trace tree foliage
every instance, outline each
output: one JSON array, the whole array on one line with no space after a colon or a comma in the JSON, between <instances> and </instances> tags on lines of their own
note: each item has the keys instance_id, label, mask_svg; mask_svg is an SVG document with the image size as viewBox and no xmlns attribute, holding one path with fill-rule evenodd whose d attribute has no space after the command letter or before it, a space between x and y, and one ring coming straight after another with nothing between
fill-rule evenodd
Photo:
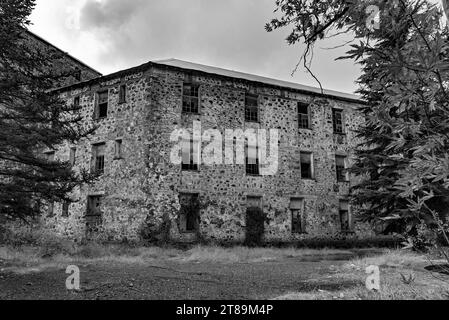
<instances>
[{"instance_id":1,"label":"tree foliage","mask_svg":"<svg viewBox=\"0 0 449 320\"><path fill-rule=\"evenodd\" d=\"M69 163L45 158L42 152L48 150L55 150L64 143L74 143L92 132L94 128L81 128L81 118L78 113L79 107L72 104L66 104L51 90L74 72L74 70L61 68L55 68L55 62L63 58L61 53L31 45L26 36L25 30L30 24L28 18L34 7L34 0L0 0L0 180L0 219L25 219L36 216L40 212L41 204L66 201L70 201L70 192L82 183L94 178L85 172L74 172Z\"/></svg>"},{"instance_id":2,"label":"tree foliage","mask_svg":"<svg viewBox=\"0 0 449 320\"><path fill-rule=\"evenodd\" d=\"M353 39L350 49L344 58L354 60L362 66L362 76L358 79L359 91L366 103L361 110L365 115L366 121L357 134L364 142L357 147L355 163L351 172L364 178L362 182L353 188L353 201L360 207L360 220L383 224L385 232L397 232L416 236L422 227L440 232L447 230L446 219L449 213L449 142L448 29L441 21L443 13L440 7L427 0L384 0L362 1L340 0L310 1L306 0L276 0L277 11L283 15L267 24L267 31L285 27L293 28L287 40L290 45L302 41L308 46L302 58L306 66L312 48L316 41L333 34L345 33ZM380 20L372 19L372 8L378 8Z\"/></svg>"}]
</instances>

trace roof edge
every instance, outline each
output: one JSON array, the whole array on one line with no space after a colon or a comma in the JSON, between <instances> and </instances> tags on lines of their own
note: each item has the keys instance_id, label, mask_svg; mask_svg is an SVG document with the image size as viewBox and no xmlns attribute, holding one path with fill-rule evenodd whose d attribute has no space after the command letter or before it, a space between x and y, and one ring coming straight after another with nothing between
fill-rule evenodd
<instances>
[{"instance_id":1,"label":"roof edge","mask_svg":"<svg viewBox=\"0 0 449 320\"><path fill-rule=\"evenodd\" d=\"M250 83L255 83L260 84L274 88L280 88L287 89L292 91L315 96L328 97L338 100L361 104L366 104L367 102L361 97L357 98L358 96L354 94L354 98L341 96L339 96L331 93L334 91L321 93L315 91L284 86L258 81L235 77L215 73L169 65L163 63L164 60L160 60L156 61L150 61L140 65L122 70L85 81L54 89L53 92L58 92L88 85L92 85L99 82L108 80L137 72L146 70L153 66L157 66L175 70L180 70L202 74L215 75L213 76L230 79L238 79ZM344 94L351 95L346 93Z\"/></svg>"},{"instance_id":2,"label":"roof edge","mask_svg":"<svg viewBox=\"0 0 449 320\"><path fill-rule=\"evenodd\" d=\"M25 27L25 31L32 36L38 40L45 43L46 44L61 52L65 55L70 59L82 65L95 73L99 76L103 76L103 74L80 60L71 55L67 52L61 49L55 45L40 36L26 28Z\"/></svg>"}]
</instances>

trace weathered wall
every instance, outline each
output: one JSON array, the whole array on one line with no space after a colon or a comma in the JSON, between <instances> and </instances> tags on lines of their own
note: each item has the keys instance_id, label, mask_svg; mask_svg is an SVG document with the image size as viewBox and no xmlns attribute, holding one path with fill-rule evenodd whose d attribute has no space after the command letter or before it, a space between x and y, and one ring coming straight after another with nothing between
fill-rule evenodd
<instances>
[{"instance_id":1,"label":"weathered wall","mask_svg":"<svg viewBox=\"0 0 449 320\"><path fill-rule=\"evenodd\" d=\"M197 234L181 234L178 229L177 217L179 209L178 194L182 192L199 192L202 203L200 222L200 236L207 239L230 240L243 240L245 233L245 217L247 196L263 196L263 210L268 214L265 235L266 240L289 240L299 237L337 237L341 236L338 209L339 199L344 199L348 195L350 182L336 182L335 163L335 153L351 155L357 140L353 131L364 119L356 110L357 104L324 98L318 98L285 90L280 90L243 81L204 75L193 75L193 80L201 84L201 115L182 115L182 86L186 73L181 70L153 67L146 71L93 86L62 93L65 99L73 99L77 94L81 96L82 113L86 123L92 123L95 93L106 88L110 89L108 118L95 123L100 126L93 137L79 143L76 160L77 166L89 168L92 143L106 142L108 147L105 172L98 182L91 186L85 186L73 196L78 202L71 205L69 218L60 217L60 206L56 206L56 217L45 220L60 233L76 238L84 237L86 201L88 195L104 194L102 231L100 237L108 239L137 239L143 226L147 226L147 231L156 232L163 221L171 220L170 237L179 240L194 240ZM170 142L170 135L174 129L192 128L193 121L201 121L202 130L217 129L224 134L226 129L244 129L249 128L280 129L279 162L278 174L272 176L256 177L245 175L245 165L228 165L200 166L199 172L187 172L170 162L170 153L174 143ZM305 202L307 235L292 235L289 206L291 197L302 197ZM246 91L260 95L260 124L249 124L244 122L245 96ZM314 152L315 180L302 180L300 174L299 151ZM312 130L298 129L297 110L297 101L311 103ZM333 134L332 109L335 105L345 110L346 135ZM113 160L114 141L117 137L123 139L123 160ZM118 104L118 91L120 83L126 83L128 100L123 104ZM356 234L363 236L370 234L366 226L356 224ZM69 145L58 151L57 157L68 158Z\"/></svg>"}]
</instances>

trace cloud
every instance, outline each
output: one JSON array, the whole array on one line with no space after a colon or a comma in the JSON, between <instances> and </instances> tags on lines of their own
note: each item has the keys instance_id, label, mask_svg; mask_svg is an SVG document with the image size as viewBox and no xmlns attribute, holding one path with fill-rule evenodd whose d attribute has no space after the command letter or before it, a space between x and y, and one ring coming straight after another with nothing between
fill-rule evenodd
<instances>
[{"instance_id":1,"label":"cloud","mask_svg":"<svg viewBox=\"0 0 449 320\"><path fill-rule=\"evenodd\" d=\"M108 73L135 66L150 60L169 58L177 58L210 65L316 86L316 81L301 68L292 78L290 75L304 49L301 45L289 46L284 42L289 30L283 30L267 33L264 28L265 23L274 18L275 0L100 0L37 0L39 9L33 20L37 25L40 34L65 50L104 73ZM314 54L313 72L318 76L324 87L348 92L355 89L354 81L358 76L360 68L349 61L336 62L333 60L344 52L344 48L332 51L319 49L322 47L331 47L344 43L346 39L334 38L317 45ZM69 30L61 24L65 21L62 17L68 5L73 6L79 13L79 30Z\"/></svg>"}]
</instances>

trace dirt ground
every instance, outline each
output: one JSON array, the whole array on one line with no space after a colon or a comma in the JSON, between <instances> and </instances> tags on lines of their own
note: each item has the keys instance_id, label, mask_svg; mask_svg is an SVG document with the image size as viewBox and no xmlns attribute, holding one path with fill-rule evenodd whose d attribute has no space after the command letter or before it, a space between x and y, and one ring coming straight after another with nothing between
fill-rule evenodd
<instances>
[{"instance_id":1,"label":"dirt ground","mask_svg":"<svg viewBox=\"0 0 449 320\"><path fill-rule=\"evenodd\" d=\"M93 264L72 263L80 268L81 291L70 292L65 288L65 281L68 276L62 266L58 268L28 268L10 269L4 261L0 268L0 299L271 299L288 292L301 291L310 291L319 289L331 291L337 288L354 286L358 284L351 281L344 282L327 279L335 266L344 263L349 256L331 257L337 261L311 257L303 258L288 258L278 261L224 264L218 263L181 263L165 261L147 263L97 262Z\"/></svg>"},{"instance_id":2,"label":"dirt ground","mask_svg":"<svg viewBox=\"0 0 449 320\"><path fill-rule=\"evenodd\" d=\"M19 299L101 299L178 299L223 300L272 299L285 297L289 299L303 299L304 297L332 299L357 299L357 295L350 297L345 296L346 292L355 292L366 290L364 280L366 276L364 268L347 269L348 263L353 259L360 257L360 252L353 251L346 254L285 257L271 261L236 262L230 263L208 262L183 262L166 259L154 259L150 261L99 261L87 262L83 260L70 262L71 265L77 265L80 270L80 291L67 291L65 284L67 276L65 264L51 265L43 264L17 267L9 261L0 261L0 299L14 300ZM419 274L425 272L424 265L417 265L412 268ZM385 270L391 273L390 267ZM363 256L370 252L365 251Z\"/></svg>"}]
</instances>

